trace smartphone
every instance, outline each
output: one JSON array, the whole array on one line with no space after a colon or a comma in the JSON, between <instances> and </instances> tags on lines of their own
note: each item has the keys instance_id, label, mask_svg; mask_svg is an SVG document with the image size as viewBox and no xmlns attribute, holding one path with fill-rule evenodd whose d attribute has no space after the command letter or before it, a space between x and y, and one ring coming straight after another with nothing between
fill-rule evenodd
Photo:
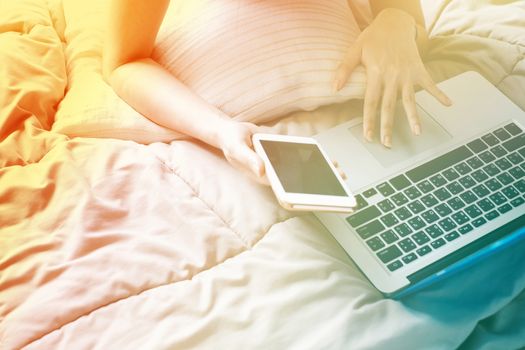
<instances>
[{"instance_id":1,"label":"smartphone","mask_svg":"<svg viewBox=\"0 0 525 350\"><path fill-rule=\"evenodd\" d=\"M329 211L351 213L356 205L356 200L333 164L315 139L307 137L302 137L268 134L254 134L252 139L255 151L264 161L267 177L274 192L279 202L285 209L292 210L315 211Z\"/></svg>"}]
</instances>

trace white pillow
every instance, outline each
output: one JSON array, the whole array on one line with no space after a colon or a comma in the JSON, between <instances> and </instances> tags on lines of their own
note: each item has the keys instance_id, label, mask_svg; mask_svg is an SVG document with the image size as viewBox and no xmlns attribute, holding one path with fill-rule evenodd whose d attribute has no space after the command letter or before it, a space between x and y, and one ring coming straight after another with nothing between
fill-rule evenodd
<instances>
[{"instance_id":1,"label":"white pillow","mask_svg":"<svg viewBox=\"0 0 525 350\"><path fill-rule=\"evenodd\" d=\"M359 70L353 75L350 83L338 93L333 93L331 85L335 69L349 46L359 33L359 28L348 7L346 0L301 0L291 1L269 0L260 1L254 0L172 0L159 34L153 56L176 76L206 100L236 119L261 123L297 110L311 110L323 105L363 97L365 78L363 70ZM101 51L104 34L103 25L109 1L101 0L87 2L80 0L62 0L66 22L65 38L67 42L66 53L70 81L69 90L57 113L53 130L73 136L111 137L129 139L144 143L171 140L181 135L156 124L136 112L117 96L101 77Z\"/></svg>"}]
</instances>

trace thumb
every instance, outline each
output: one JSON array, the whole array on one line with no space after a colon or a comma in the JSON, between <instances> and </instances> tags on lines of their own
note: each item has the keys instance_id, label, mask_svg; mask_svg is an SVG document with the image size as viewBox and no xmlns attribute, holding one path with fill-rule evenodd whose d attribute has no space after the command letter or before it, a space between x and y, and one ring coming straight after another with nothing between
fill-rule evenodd
<instances>
[{"instance_id":1,"label":"thumb","mask_svg":"<svg viewBox=\"0 0 525 350\"><path fill-rule=\"evenodd\" d=\"M353 71L361 62L361 46L360 41L356 41L350 48L342 61L336 70L333 85L334 92L341 90L348 80L349 77Z\"/></svg>"}]
</instances>

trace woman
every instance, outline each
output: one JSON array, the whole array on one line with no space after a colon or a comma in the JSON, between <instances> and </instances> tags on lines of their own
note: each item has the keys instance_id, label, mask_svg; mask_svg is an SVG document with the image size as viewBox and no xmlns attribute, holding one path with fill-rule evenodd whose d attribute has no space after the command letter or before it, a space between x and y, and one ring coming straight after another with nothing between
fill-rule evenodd
<instances>
[{"instance_id":1,"label":"woman","mask_svg":"<svg viewBox=\"0 0 525 350\"><path fill-rule=\"evenodd\" d=\"M221 150L229 162L238 167L249 171L261 179L264 174L264 165L252 148L251 135L259 130L255 124L235 121L218 109L200 98L165 69L150 58L158 31L170 0L112 0L110 28L104 51L104 76L118 94L135 109L157 123L200 140ZM380 121L379 125L381 142L386 147L391 147L392 126L396 101L400 93L413 134L419 135L421 130L414 99L414 85L420 85L445 105L450 105L450 100L436 86L423 65L420 54L425 50L427 38L420 4L418 0L369 0L375 19L360 35L334 74L334 89L339 89L345 84L353 69L361 63L366 68L367 84L364 105L364 136L371 142L376 128L378 113ZM185 101L175 104L171 101Z\"/></svg>"}]
</instances>

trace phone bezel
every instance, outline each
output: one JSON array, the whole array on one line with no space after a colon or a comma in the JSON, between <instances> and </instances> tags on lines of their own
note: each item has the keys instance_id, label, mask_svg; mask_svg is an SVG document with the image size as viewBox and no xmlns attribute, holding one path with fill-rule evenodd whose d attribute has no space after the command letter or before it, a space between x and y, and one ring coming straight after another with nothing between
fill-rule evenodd
<instances>
[{"instance_id":1,"label":"phone bezel","mask_svg":"<svg viewBox=\"0 0 525 350\"><path fill-rule=\"evenodd\" d=\"M356 205L356 200L325 151L315 139L308 137L293 136L272 134L264 134L258 133L253 135L252 140L255 152L262 158L265 165L266 174L272 188L280 204L285 208L289 210L331 211L351 213ZM285 191L260 141L260 140L306 144L312 144L317 147L339 182L347 196L339 196L299 193L294 193Z\"/></svg>"}]
</instances>

